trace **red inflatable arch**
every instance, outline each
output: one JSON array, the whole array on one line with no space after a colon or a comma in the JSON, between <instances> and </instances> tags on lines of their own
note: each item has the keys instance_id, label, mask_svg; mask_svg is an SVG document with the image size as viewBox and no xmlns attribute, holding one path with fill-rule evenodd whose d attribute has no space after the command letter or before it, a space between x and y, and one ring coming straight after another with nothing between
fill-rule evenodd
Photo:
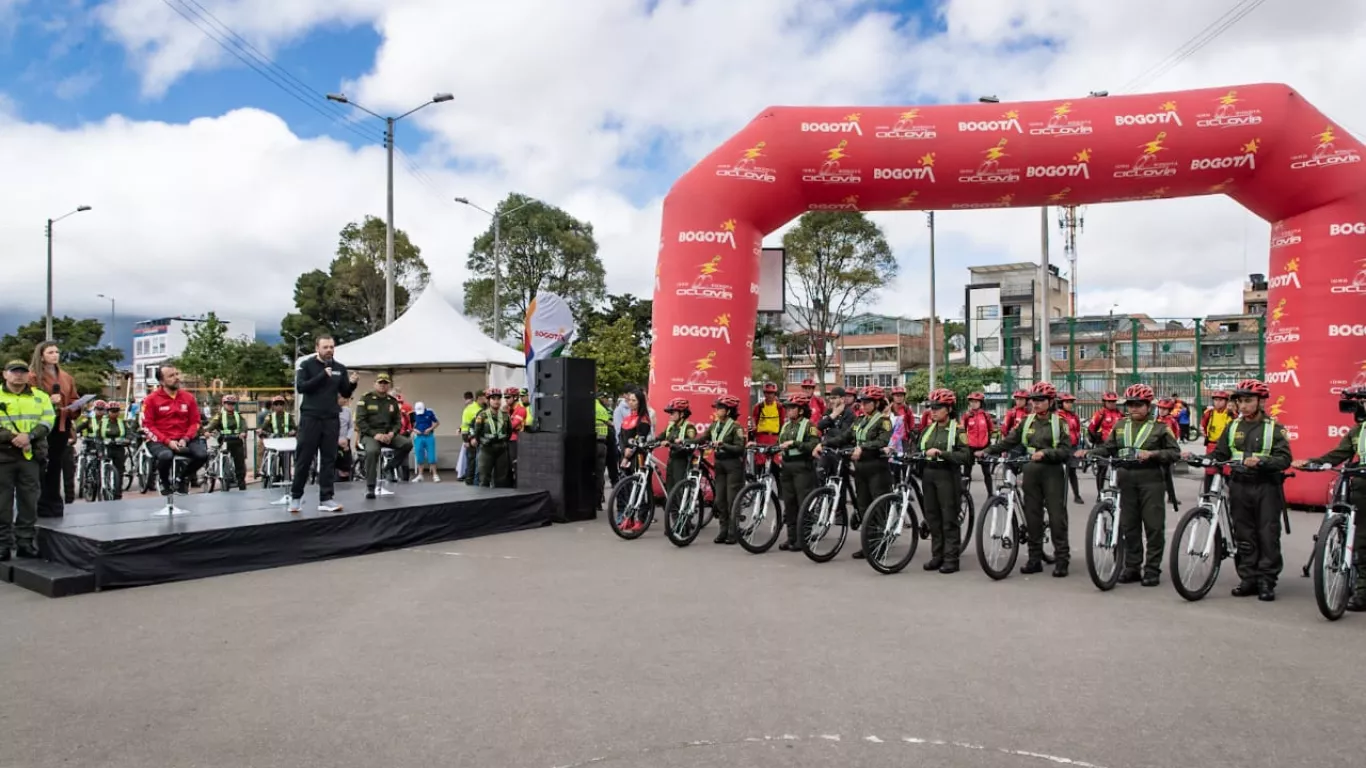
<instances>
[{"instance_id":1,"label":"red inflatable arch","mask_svg":"<svg viewBox=\"0 0 1366 768\"><path fill-rule=\"evenodd\" d=\"M689 397L700 416L720 392L746 397L757 306L759 252L763 237L807 210L943 210L1100 203L1225 193L1272 224L1267 362L1275 416L1289 429L1298 457L1321 452L1347 430L1335 394L1350 383L1366 384L1366 173L1362 173L1363 146L1284 84L1261 85L1067 101L903 107L775 107L767 110L677 181L665 201L654 297L651 395ZM1287 488L1292 503L1322 503L1324 484L1302 475Z\"/></svg>"}]
</instances>

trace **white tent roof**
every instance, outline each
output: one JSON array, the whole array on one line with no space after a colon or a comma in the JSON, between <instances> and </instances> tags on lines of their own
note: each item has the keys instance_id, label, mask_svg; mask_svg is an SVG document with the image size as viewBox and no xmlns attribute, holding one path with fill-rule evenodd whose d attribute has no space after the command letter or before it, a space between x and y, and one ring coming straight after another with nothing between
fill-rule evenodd
<instances>
[{"instance_id":1,"label":"white tent roof","mask_svg":"<svg viewBox=\"0 0 1366 768\"><path fill-rule=\"evenodd\" d=\"M390 368L428 368L446 366L478 366L490 364L525 367L524 353L498 343L483 333L474 322L464 316L448 303L433 286L429 286L413 304L389 326L364 338L336 347L336 358L347 367L365 369Z\"/></svg>"}]
</instances>

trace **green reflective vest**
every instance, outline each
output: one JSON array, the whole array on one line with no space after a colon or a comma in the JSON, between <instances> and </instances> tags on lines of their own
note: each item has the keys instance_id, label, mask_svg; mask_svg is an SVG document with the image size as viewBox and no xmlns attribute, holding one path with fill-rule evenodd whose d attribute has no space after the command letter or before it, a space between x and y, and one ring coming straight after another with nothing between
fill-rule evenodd
<instances>
[{"instance_id":1,"label":"green reflective vest","mask_svg":"<svg viewBox=\"0 0 1366 768\"><path fill-rule=\"evenodd\" d=\"M1271 453L1274 426L1275 422L1270 418L1265 418L1263 426L1262 442L1257 451L1249 454L1245 452L1244 456L1270 457ZM1230 452L1237 450L1238 430L1243 421L1240 416L1230 425L1229 442Z\"/></svg>"},{"instance_id":2,"label":"green reflective vest","mask_svg":"<svg viewBox=\"0 0 1366 768\"><path fill-rule=\"evenodd\" d=\"M41 426L46 426L41 435L37 435L35 439L42 439L55 423L55 414L50 397L47 393L26 386L20 393L12 393L7 386L0 385L0 428L16 435L27 434L33 438L35 431ZM34 455L32 442L22 453L25 459L31 460Z\"/></svg>"},{"instance_id":3,"label":"green reflective vest","mask_svg":"<svg viewBox=\"0 0 1366 768\"><path fill-rule=\"evenodd\" d=\"M1060 419L1057 413L1053 412L1050 419L1052 434L1052 448L1057 449L1059 445L1060 435ZM1029 434L1031 426L1035 418L1036 414L1029 414L1025 420L1021 434L1021 439L1022 445Z\"/></svg>"},{"instance_id":4,"label":"green reflective vest","mask_svg":"<svg viewBox=\"0 0 1366 768\"><path fill-rule=\"evenodd\" d=\"M958 433L958 425L955 419L948 420L948 439L946 445L946 452L950 452L954 450ZM927 429L922 433L919 446L921 454L927 450L928 444L932 436L938 428L938 424L932 421ZM928 459L930 461L942 461L944 457L941 456Z\"/></svg>"},{"instance_id":5,"label":"green reflective vest","mask_svg":"<svg viewBox=\"0 0 1366 768\"><path fill-rule=\"evenodd\" d=\"M597 439L607 439L612 422L612 414L603 405L601 401L597 401L595 415L595 428Z\"/></svg>"}]
</instances>

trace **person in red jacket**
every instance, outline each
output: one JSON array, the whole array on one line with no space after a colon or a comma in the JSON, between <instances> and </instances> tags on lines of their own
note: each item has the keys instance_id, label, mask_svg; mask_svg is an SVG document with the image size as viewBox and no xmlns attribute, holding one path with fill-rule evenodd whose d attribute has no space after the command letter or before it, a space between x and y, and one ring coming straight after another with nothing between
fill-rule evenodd
<instances>
[{"instance_id":1,"label":"person in red jacket","mask_svg":"<svg viewBox=\"0 0 1366 768\"><path fill-rule=\"evenodd\" d=\"M207 448L198 435L201 423L200 409L194 397L179 387L180 373L174 366L161 365L154 374L160 386L145 398L142 405L143 428L149 435L148 448L157 465L161 494L168 496L172 494L171 472L175 456L187 456L190 460L185 473L174 490L181 494L186 494L189 480L208 462Z\"/></svg>"},{"instance_id":2,"label":"person in red jacket","mask_svg":"<svg viewBox=\"0 0 1366 768\"><path fill-rule=\"evenodd\" d=\"M816 382L812 379L803 379L801 386L803 390L809 399L810 405L811 415L810 419L813 424L818 424L828 408L825 399L816 394Z\"/></svg>"},{"instance_id":3,"label":"person in red jacket","mask_svg":"<svg viewBox=\"0 0 1366 768\"><path fill-rule=\"evenodd\" d=\"M1029 414L1027 406L1028 392L1022 389L1013 393L1014 406L1007 411L1002 419L1000 427L1000 433L1003 437L1009 434L1012 430L1026 419Z\"/></svg>"},{"instance_id":4,"label":"person in red jacket","mask_svg":"<svg viewBox=\"0 0 1366 768\"><path fill-rule=\"evenodd\" d=\"M1076 397L1069 393L1060 396L1061 407L1058 414L1068 424L1071 442L1074 450L1080 449L1081 443L1081 436L1082 432L1080 418L1075 411ZM1068 461L1066 473L1074 496L1073 503L1084 504L1083 500L1079 493L1079 481L1077 471L1077 460Z\"/></svg>"},{"instance_id":5,"label":"person in red jacket","mask_svg":"<svg viewBox=\"0 0 1366 768\"><path fill-rule=\"evenodd\" d=\"M910 409L906 401L906 391L904 386L896 386L891 389L892 402L890 407L892 415L904 419Z\"/></svg>"},{"instance_id":6,"label":"person in red jacket","mask_svg":"<svg viewBox=\"0 0 1366 768\"><path fill-rule=\"evenodd\" d=\"M1157 414L1156 421L1167 425L1178 442L1183 438L1178 418L1173 412L1177 406L1177 401L1169 398L1157 401Z\"/></svg>"},{"instance_id":7,"label":"person in red jacket","mask_svg":"<svg viewBox=\"0 0 1366 768\"><path fill-rule=\"evenodd\" d=\"M983 408L985 397L982 392L975 392L968 395L968 409L960 416L960 425L964 432L973 457L977 452L985 449L992 441L992 435L995 429L995 421L991 414ZM989 497L994 494L993 478L989 469L983 466L982 471L984 483ZM965 478L970 482L972 474L972 467L977 463L974 458L970 458L969 463L965 464L963 469Z\"/></svg>"},{"instance_id":8,"label":"person in red jacket","mask_svg":"<svg viewBox=\"0 0 1366 768\"><path fill-rule=\"evenodd\" d=\"M1124 414L1118 409L1118 394L1114 392L1106 392L1102 398L1102 408L1095 413L1089 422L1087 428L1087 436L1092 447L1102 445L1109 436L1117 423L1122 419ZM1103 472L1096 472L1095 477L1097 495L1101 492L1105 480Z\"/></svg>"}]
</instances>

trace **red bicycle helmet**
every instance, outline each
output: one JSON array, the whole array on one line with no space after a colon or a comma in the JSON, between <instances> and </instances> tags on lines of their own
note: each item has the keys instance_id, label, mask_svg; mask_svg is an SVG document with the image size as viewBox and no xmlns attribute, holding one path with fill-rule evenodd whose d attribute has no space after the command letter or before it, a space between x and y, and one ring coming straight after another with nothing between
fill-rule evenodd
<instances>
[{"instance_id":1,"label":"red bicycle helmet","mask_svg":"<svg viewBox=\"0 0 1366 768\"><path fill-rule=\"evenodd\" d=\"M1074 402L1078 399L1074 395L1069 393L1066 393L1059 396L1060 402Z\"/></svg>"},{"instance_id":2,"label":"red bicycle helmet","mask_svg":"<svg viewBox=\"0 0 1366 768\"><path fill-rule=\"evenodd\" d=\"M974 392L968 395L967 400L972 401L984 401L985 397L984 393L980 392Z\"/></svg>"},{"instance_id":3,"label":"red bicycle helmet","mask_svg":"<svg viewBox=\"0 0 1366 768\"><path fill-rule=\"evenodd\" d=\"M875 385L864 386L860 394L860 399L867 401L882 401L886 399L886 395L885 391L882 387Z\"/></svg>"},{"instance_id":4,"label":"red bicycle helmet","mask_svg":"<svg viewBox=\"0 0 1366 768\"><path fill-rule=\"evenodd\" d=\"M1170 410L1175 407L1175 401L1169 398L1165 398L1157 401L1157 407Z\"/></svg>"},{"instance_id":5,"label":"red bicycle helmet","mask_svg":"<svg viewBox=\"0 0 1366 768\"><path fill-rule=\"evenodd\" d=\"M1102 402L1117 402L1119 398L1118 394L1114 392L1106 392L1102 397Z\"/></svg>"},{"instance_id":6,"label":"red bicycle helmet","mask_svg":"<svg viewBox=\"0 0 1366 768\"><path fill-rule=\"evenodd\" d=\"M904 395L906 394L906 390L904 386L896 386L892 388L891 393L893 395L899 394Z\"/></svg>"},{"instance_id":7,"label":"red bicycle helmet","mask_svg":"<svg viewBox=\"0 0 1366 768\"><path fill-rule=\"evenodd\" d=\"M107 410L116 411L122 408L121 404L117 401L108 401L107 404Z\"/></svg>"},{"instance_id":8,"label":"red bicycle helmet","mask_svg":"<svg viewBox=\"0 0 1366 768\"><path fill-rule=\"evenodd\" d=\"M221 400L222 404L235 404L239 401L236 395L229 394L223 396Z\"/></svg>"},{"instance_id":9,"label":"red bicycle helmet","mask_svg":"<svg viewBox=\"0 0 1366 768\"><path fill-rule=\"evenodd\" d=\"M521 393L521 389L518 387L509 387L504 390L504 396L514 398L519 397Z\"/></svg>"},{"instance_id":10,"label":"red bicycle helmet","mask_svg":"<svg viewBox=\"0 0 1366 768\"><path fill-rule=\"evenodd\" d=\"M796 393L788 397L786 401L786 406L793 407L805 408L809 407L811 398L804 393Z\"/></svg>"},{"instance_id":11,"label":"red bicycle helmet","mask_svg":"<svg viewBox=\"0 0 1366 768\"><path fill-rule=\"evenodd\" d=\"M1027 399L1029 396L1029 391L1022 389L1014 391L1013 398L1018 399Z\"/></svg>"},{"instance_id":12,"label":"red bicycle helmet","mask_svg":"<svg viewBox=\"0 0 1366 768\"><path fill-rule=\"evenodd\" d=\"M929 400L931 407L938 405L951 408L956 405L957 399L956 394L950 389L940 388L933 391L929 394Z\"/></svg>"},{"instance_id":13,"label":"red bicycle helmet","mask_svg":"<svg viewBox=\"0 0 1366 768\"><path fill-rule=\"evenodd\" d=\"M107 409L107 405L106 401L102 400L95 400L92 404L92 408L96 410L103 410Z\"/></svg>"},{"instance_id":14,"label":"red bicycle helmet","mask_svg":"<svg viewBox=\"0 0 1366 768\"><path fill-rule=\"evenodd\" d=\"M801 387L806 388L810 388L814 389L816 387L816 383L814 379L806 378L801 383Z\"/></svg>"},{"instance_id":15,"label":"red bicycle helmet","mask_svg":"<svg viewBox=\"0 0 1366 768\"><path fill-rule=\"evenodd\" d=\"M1226 400L1230 398L1230 392L1223 390L1219 390L1212 393L1211 396L1212 399L1224 399Z\"/></svg>"},{"instance_id":16,"label":"red bicycle helmet","mask_svg":"<svg viewBox=\"0 0 1366 768\"><path fill-rule=\"evenodd\" d=\"M777 384L770 382L764 384L762 390L764 394L773 393L777 393L778 389Z\"/></svg>"},{"instance_id":17,"label":"red bicycle helmet","mask_svg":"<svg viewBox=\"0 0 1366 768\"><path fill-rule=\"evenodd\" d=\"M713 403L713 407L724 407L737 412L740 407L740 400L736 397L732 395L724 395L717 398Z\"/></svg>"},{"instance_id":18,"label":"red bicycle helmet","mask_svg":"<svg viewBox=\"0 0 1366 768\"><path fill-rule=\"evenodd\" d=\"M1029 399L1055 399L1058 393L1056 388L1051 382L1037 382L1031 388L1028 395Z\"/></svg>"},{"instance_id":19,"label":"red bicycle helmet","mask_svg":"<svg viewBox=\"0 0 1366 768\"><path fill-rule=\"evenodd\" d=\"M1239 382L1233 393L1234 397L1243 396L1253 396L1263 399L1269 398L1269 389L1265 383L1259 380L1253 379L1247 379Z\"/></svg>"},{"instance_id":20,"label":"red bicycle helmet","mask_svg":"<svg viewBox=\"0 0 1366 768\"><path fill-rule=\"evenodd\" d=\"M272 398L271 403L274 404L278 403L283 405L287 400L281 395L277 395Z\"/></svg>"},{"instance_id":21,"label":"red bicycle helmet","mask_svg":"<svg viewBox=\"0 0 1366 768\"><path fill-rule=\"evenodd\" d=\"M665 413L684 413L691 414L690 403L686 398L674 398L668 402L664 409Z\"/></svg>"},{"instance_id":22,"label":"red bicycle helmet","mask_svg":"<svg viewBox=\"0 0 1366 768\"><path fill-rule=\"evenodd\" d=\"M503 395L503 391L495 387L491 387L485 390L485 396L489 398L497 398L501 399Z\"/></svg>"},{"instance_id":23,"label":"red bicycle helmet","mask_svg":"<svg viewBox=\"0 0 1366 768\"><path fill-rule=\"evenodd\" d=\"M1133 384L1126 389L1124 398L1126 402L1139 401L1149 403L1155 399L1155 395L1154 391L1150 386L1143 384Z\"/></svg>"}]
</instances>

